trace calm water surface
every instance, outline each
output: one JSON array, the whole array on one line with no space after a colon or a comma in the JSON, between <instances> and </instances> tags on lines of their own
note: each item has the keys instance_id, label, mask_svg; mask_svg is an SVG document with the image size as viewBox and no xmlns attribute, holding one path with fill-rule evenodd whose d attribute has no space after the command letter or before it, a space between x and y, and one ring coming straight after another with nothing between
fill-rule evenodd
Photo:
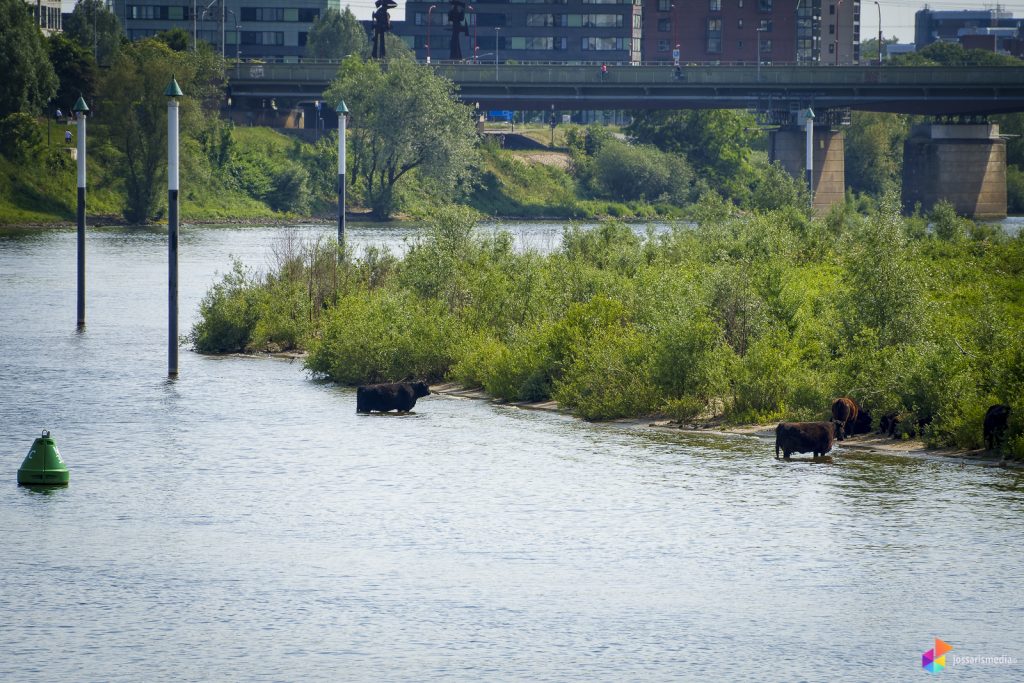
<instances>
[{"instance_id":1,"label":"calm water surface","mask_svg":"<svg viewBox=\"0 0 1024 683\"><path fill-rule=\"evenodd\" d=\"M839 453L837 465L776 464L764 441L664 433L638 427L591 425L566 417L438 396L427 397L409 417L355 416L353 391L312 380L297 362L181 353L179 380L166 381L166 234L100 229L89 234L88 328L75 332L75 236L73 230L0 236L0 456L0 595L0 681L306 681L310 680L899 681L921 676L920 657L937 636L954 646L953 655L1017 658L1017 664L951 664L946 674L973 681L1022 681L1024 486L1019 475L988 469ZM282 228L188 228L181 237L181 329L190 328L201 296L234 255L261 269ZM41 492L15 486L15 473L34 436L50 428L73 472L70 488ZM402 231L356 227L353 242L401 244Z\"/></svg>"}]
</instances>

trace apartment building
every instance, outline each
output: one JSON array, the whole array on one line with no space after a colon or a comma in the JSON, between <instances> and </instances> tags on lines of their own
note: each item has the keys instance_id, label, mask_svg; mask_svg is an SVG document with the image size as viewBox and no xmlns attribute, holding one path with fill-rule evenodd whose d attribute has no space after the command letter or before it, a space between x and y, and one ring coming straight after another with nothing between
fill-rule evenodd
<instances>
[{"instance_id":1,"label":"apartment building","mask_svg":"<svg viewBox=\"0 0 1024 683\"><path fill-rule=\"evenodd\" d=\"M645 61L680 61L684 63L753 64L757 62L779 64L854 64L859 62L860 0L644 0L643 23L643 51Z\"/></svg>"},{"instance_id":2,"label":"apartment building","mask_svg":"<svg viewBox=\"0 0 1024 683\"><path fill-rule=\"evenodd\" d=\"M641 60L641 0L506 0L502 2L477 2L468 6L465 13L468 34L460 35L462 58L483 61L544 61L610 63L635 63ZM449 59L451 39L450 3L411 0L406 3L404 26L396 33L414 49L418 59L444 60Z\"/></svg>"},{"instance_id":3,"label":"apartment building","mask_svg":"<svg viewBox=\"0 0 1024 683\"><path fill-rule=\"evenodd\" d=\"M25 0L33 9L33 13L40 28L45 35L49 35L58 32L62 31L61 8L61 4L60 0Z\"/></svg>"},{"instance_id":4,"label":"apartment building","mask_svg":"<svg viewBox=\"0 0 1024 683\"><path fill-rule=\"evenodd\" d=\"M310 27L326 9L341 10L341 0L215 0L208 2L196 0L115 0L113 8L130 40L142 39L172 28L182 28L197 40L208 42L227 56L296 58L304 56Z\"/></svg>"}]
</instances>

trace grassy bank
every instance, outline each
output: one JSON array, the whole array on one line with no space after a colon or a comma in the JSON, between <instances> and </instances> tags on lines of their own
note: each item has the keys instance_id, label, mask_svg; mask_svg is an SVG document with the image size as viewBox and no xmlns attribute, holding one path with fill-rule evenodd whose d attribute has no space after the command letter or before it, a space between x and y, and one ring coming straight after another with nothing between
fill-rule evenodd
<instances>
[{"instance_id":1,"label":"grassy bank","mask_svg":"<svg viewBox=\"0 0 1024 683\"><path fill-rule=\"evenodd\" d=\"M514 252L509 235L476 235L472 213L458 207L437 212L417 244L401 260L375 249L336 264L331 245L292 245L278 250L279 265L261 277L238 267L208 293L191 340L200 352L304 348L309 370L344 384L411 378L454 381L508 400L553 400L582 417L595 420L656 414L683 420L716 412L731 424L825 416L834 395L851 395L877 415L890 411L933 420L926 436L932 445L980 446L983 413L993 402L1009 403L1015 409L1008 450L1023 453L1020 419L1024 406L1024 244L942 210L926 219L900 217L892 198L868 216L843 208L818 221L794 210L739 215L713 199L698 205L696 227L680 225L665 235L638 237L622 223L607 222L590 232L567 226L561 249L551 254Z\"/></svg>"}]
</instances>

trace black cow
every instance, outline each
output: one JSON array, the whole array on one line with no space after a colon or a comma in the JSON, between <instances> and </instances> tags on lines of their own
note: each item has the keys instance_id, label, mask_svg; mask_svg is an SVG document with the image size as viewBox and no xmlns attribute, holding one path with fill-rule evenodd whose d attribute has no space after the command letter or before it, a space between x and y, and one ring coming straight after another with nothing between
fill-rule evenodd
<instances>
[{"instance_id":1,"label":"black cow","mask_svg":"<svg viewBox=\"0 0 1024 683\"><path fill-rule=\"evenodd\" d=\"M833 420L839 422L841 427L837 433L837 438L842 441L847 434L852 434L850 430L858 417L859 411L859 407L853 399L846 397L842 397L834 400L831 407L831 412Z\"/></svg>"},{"instance_id":2,"label":"black cow","mask_svg":"<svg viewBox=\"0 0 1024 683\"><path fill-rule=\"evenodd\" d=\"M985 443L988 450L995 450L1000 446L1008 426L1008 419L1011 411L1010 406L1003 404L997 404L990 407L985 414L983 426L983 431Z\"/></svg>"},{"instance_id":3,"label":"black cow","mask_svg":"<svg viewBox=\"0 0 1024 683\"><path fill-rule=\"evenodd\" d=\"M357 413L368 413L372 411L387 412L393 410L401 412L408 412L415 406L417 398L429 395L429 388L426 382L404 382L400 383L386 383L362 386L357 387Z\"/></svg>"},{"instance_id":4,"label":"black cow","mask_svg":"<svg viewBox=\"0 0 1024 683\"><path fill-rule=\"evenodd\" d=\"M780 448L784 458L788 459L793 452L812 452L815 458L825 454L830 451L838 433L842 430L842 425L837 419L828 422L780 423L776 429L775 455L778 460Z\"/></svg>"},{"instance_id":5,"label":"black cow","mask_svg":"<svg viewBox=\"0 0 1024 683\"><path fill-rule=\"evenodd\" d=\"M871 432L872 416L868 410L861 409L853 423L846 426L846 435L867 434Z\"/></svg>"}]
</instances>

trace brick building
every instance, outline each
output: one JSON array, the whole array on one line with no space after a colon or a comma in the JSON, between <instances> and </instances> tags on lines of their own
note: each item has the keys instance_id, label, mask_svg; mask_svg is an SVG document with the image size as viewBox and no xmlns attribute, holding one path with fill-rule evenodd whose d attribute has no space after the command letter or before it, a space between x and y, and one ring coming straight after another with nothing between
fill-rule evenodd
<instances>
[{"instance_id":1,"label":"brick building","mask_svg":"<svg viewBox=\"0 0 1024 683\"><path fill-rule=\"evenodd\" d=\"M643 49L645 61L674 61L674 50L678 48L680 61L684 63L746 63L803 64L855 64L859 58L860 0L644 0L643 27Z\"/></svg>"}]
</instances>

